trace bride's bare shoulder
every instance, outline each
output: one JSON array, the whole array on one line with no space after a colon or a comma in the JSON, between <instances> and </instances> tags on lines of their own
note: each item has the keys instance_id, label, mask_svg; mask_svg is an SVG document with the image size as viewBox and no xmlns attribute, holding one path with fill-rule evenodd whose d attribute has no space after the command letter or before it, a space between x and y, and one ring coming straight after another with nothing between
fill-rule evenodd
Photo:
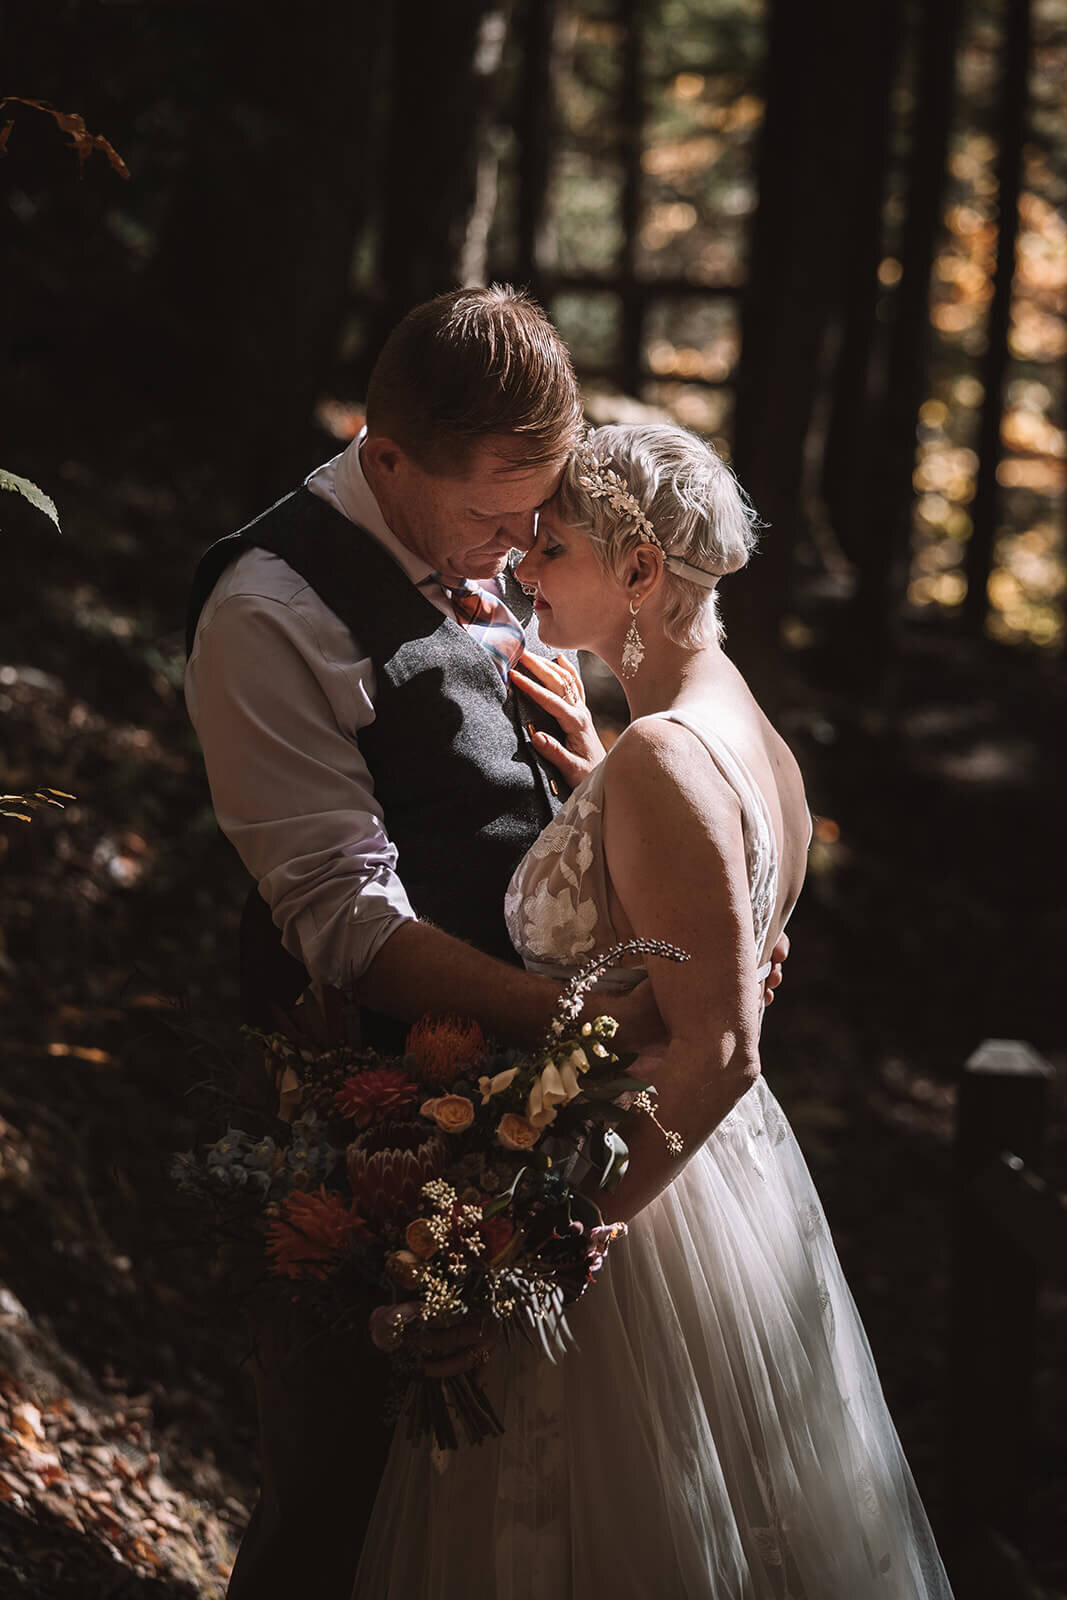
<instances>
[{"instance_id":1,"label":"bride's bare shoulder","mask_svg":"<svg viewBox=\"0 0 1067 1600\"><path fill-rule=\"evenodd\" d=\"M738 812L738 798L689 728L668 718L651 715L634 721L615 742L604 763L605 798L624 799L665 820L679 810L697 810L707 821L715 814L733 820Z\"/></svg>"}]
</instances>

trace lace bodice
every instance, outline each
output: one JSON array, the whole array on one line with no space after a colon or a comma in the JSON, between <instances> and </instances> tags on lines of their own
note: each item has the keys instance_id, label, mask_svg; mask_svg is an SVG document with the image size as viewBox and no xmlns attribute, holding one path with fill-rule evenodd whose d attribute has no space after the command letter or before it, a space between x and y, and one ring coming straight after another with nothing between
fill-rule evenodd
<instances>
[{"instance_id":1,"label":"lace bodice","mask_svg":"<svg viewBox=\"0 0 1067 1600\"><path fill-rule=\"evenodd\" d=\"M510 882L504 906L509 935L527 967L541 971L572 967L620 942L611 924L602 838L604 762L572 794L520 863ZM763 951L778 896L778 864L774 835L766 802L745 764L710 725L678 711L659 714L689 729L701 742L740 801L757 957Z\"/></svg>"}]
</instances>

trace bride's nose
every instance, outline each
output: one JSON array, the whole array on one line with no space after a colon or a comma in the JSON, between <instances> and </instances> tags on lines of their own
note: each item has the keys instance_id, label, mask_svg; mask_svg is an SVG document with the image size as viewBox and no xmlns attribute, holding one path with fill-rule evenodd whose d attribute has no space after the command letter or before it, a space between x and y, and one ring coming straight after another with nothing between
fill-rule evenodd
<instances>
[{"instance_id":1,"label":"bride's nose","mask_svg":"<svg viewBox=\"0 0 1067 1600\"><path fill-rule=\"evenodd\" d=\"M513 570L514 576L520 581L531 585L536 583L540 560L536 546L528 550L521 560L514 565Z\"/></svg>"}]
</instances>

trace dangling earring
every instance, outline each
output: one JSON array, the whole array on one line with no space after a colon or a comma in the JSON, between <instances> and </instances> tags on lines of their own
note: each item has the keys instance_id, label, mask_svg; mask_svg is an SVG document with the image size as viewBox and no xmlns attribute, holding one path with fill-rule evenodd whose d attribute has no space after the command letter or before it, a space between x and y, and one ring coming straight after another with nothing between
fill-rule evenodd
<instances>
[{"instance_id":1,"label":"dangling earring","mask_svg":"<svg viewBox=\"0 0 1067 1600\"><path fill-rule=\"evenodd\" d=\"M621 662L621 671L625 678L632 679L636 674L644 658L645 648L637 626L638 609L631 600L630 605L631 621L624 640Z\"/></svg>"}]
</instances>

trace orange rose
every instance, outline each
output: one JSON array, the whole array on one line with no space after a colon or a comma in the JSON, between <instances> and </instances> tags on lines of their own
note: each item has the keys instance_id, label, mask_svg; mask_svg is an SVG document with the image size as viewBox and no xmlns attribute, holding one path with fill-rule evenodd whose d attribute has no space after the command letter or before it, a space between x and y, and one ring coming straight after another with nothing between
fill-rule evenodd
<instances>
[{"instance_id":1,"label":"orange rose","mask_svg":"<svg viewBox=\"0 0 1067 1600\"><path fill-rule=\"evenodd\" d=\"M540 1132L526 1117L513 1113L506 1113L501 1119L497 1129L497 1141L506 1148L517 1151L527 1151L533 1148L539 1140Z\"/></svg>"},{"instance_id":2,"label":"orange rose","mask_svg":"<svg viewBox=\"0 0 1067 1600\"><path fill-rule=\"evenodd\" d=\"M472 1100L460 1095L445 1095L424 1102L420 1109L420 1115L433 1120L441 1131L452 1134L458 1134L469 1128L474 1119L474 1106Z\"/></svg>"},{"instance_id":3,"label":"orange rose","mask_svg":"<svg viewBox=\"0 0 1067 1600\"><path fill-rule=\"evenodd\" d=\"M405 1234L405 1240L409 1250L418 1258L425 1260L430 1258L438 1248L438 1241L431 1224L426 1218L419 1218L408 1225Z\"/></svg>"}]
</instances>

